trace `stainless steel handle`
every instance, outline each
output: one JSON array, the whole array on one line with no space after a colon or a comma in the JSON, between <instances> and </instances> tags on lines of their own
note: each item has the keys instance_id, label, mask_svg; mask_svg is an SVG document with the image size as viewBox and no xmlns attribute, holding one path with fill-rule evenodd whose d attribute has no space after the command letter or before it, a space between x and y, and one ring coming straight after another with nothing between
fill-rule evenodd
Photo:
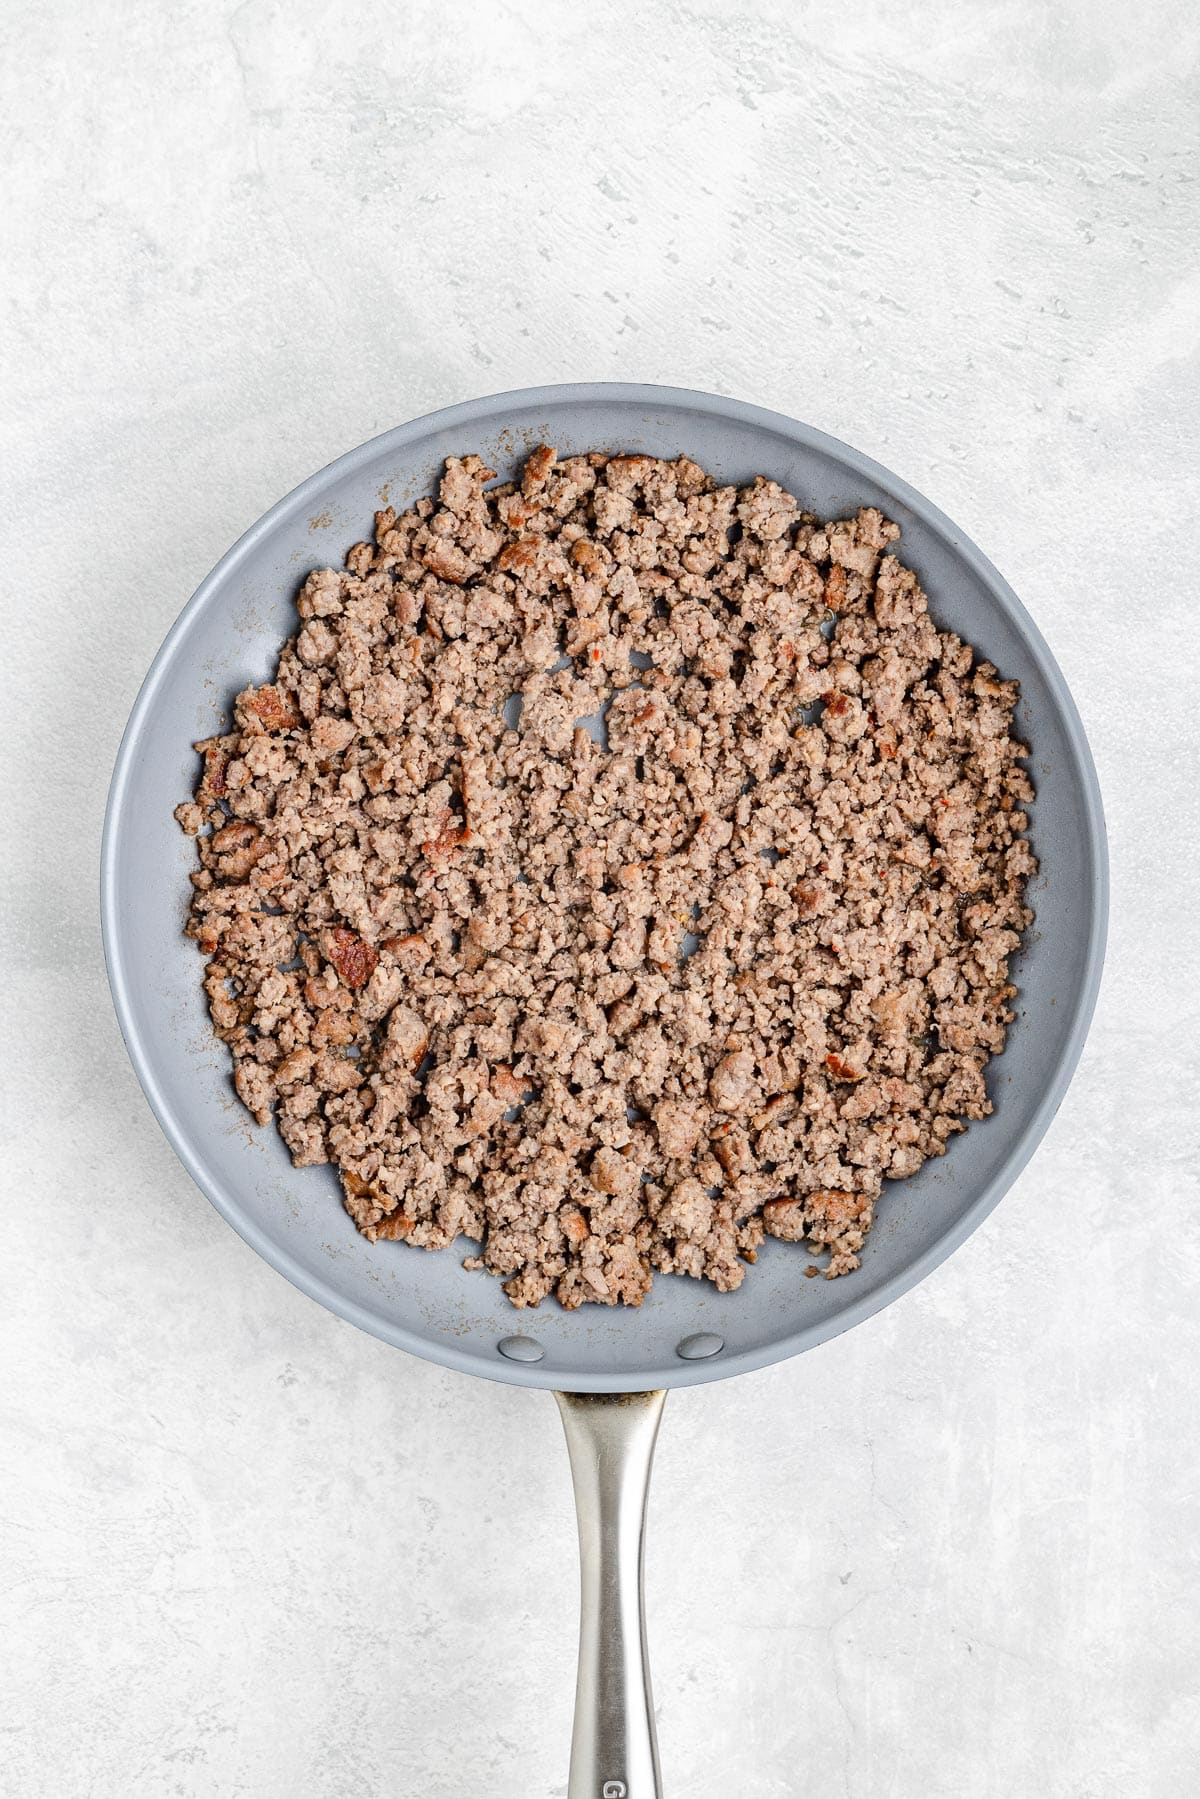
<instances>
[{"instance_id":1,"label":"stainless steel handle","mask_svg":"<svg viewBox=\"0 0 1200 1799\"><path fill-rule=\"evenodd\" d=\"M665 1396L664 1391L625 1394L557 1394L569 1451L577 1509L581 1574L580 1643L568 1799L662 1799L647 1650L643 1598L643 1571L646 1507L652 1458Z\"/></svg>"}]
</instances>

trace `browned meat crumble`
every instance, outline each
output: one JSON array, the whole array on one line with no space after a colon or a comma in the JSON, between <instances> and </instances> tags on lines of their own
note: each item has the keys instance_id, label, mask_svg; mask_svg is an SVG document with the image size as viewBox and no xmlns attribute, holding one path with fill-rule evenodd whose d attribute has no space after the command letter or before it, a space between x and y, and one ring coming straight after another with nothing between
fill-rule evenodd
<instances>
[{"instance_id":1,"label":"browned meat crumble","mask_svg":"<svg viewBox=\"0 0 1200 1799\"><path fill-rule=\"evenodd\" d=\"M189 930L206 956L211 1018L233 1057L236 1090L260 1124L274 1118L297 1166L335 1162L348 1211L363 1234L439 1250L466 1235L515 1305L641 1302L657 1269L737 1288L765 1233L827 1252L829 1277L856 1268L884 1177L910 1176L969 1120L990 1112L983 1073L1011 1021L1008 961L1030 916L1022 892L1036 865L1023 834L1032 789L1011 727L1017 687L930 619L918 579L890 553L899 529L874 509L825 525L769 480L719 489L694 462L595 454L562 460L545 446L530 455L520 485L498 485L476 456L448 459L437 500L376 514L374 540L306 579L273 682L237 696L233 731L205 742L197 795L175 815L199 843Z\"/></svg>"}]
</instances>

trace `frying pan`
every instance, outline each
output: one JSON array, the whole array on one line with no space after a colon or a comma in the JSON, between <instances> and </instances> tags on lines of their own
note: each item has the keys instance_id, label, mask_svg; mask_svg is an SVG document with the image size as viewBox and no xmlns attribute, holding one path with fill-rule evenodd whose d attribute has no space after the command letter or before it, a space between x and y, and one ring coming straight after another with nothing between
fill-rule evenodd
<instances>
[{"instance_id":1,"label":"frying pan","mask_svg":"<svg viewBox=\"0 0 1200 1799\"><path fill-rule=\"evenodd\" d=\"M1047 646L1020 602L979 550L926 499L863 455L789 418L713 395L617 383L540 387L467 402L397 428L341 457L273 507L219 562L173 625L138 695L114 768L102 849L102 930L115 1007L135 1070L162 1128L196 1183L245 1240L308 1295L391 1344L455 1369L559 1394L578 1507L582 1581L581 1636L569 1799L650 1799L661 1792L645 1648L641 1580L645 1501L665 1389L731 1376L796 1354L865 1319L922 1279L982 1221L1028 1160L1058 1107L1079 1056L1099 984L1107 911L1107 864L1102 810L1094 768L1076 708ZM1022 685L1017 728L1032 750L1032 835L1041 870L1030 897L1037 917L1015 969L1020 991L1008 1048L988 1072L994 1110L912 1178L887 1185L859 1272L834 1282L804 1280L802 1252L769 1238L739 1292L723 1295L701 1282L661 1276L641 1309L513 1312L494 1279L462 1269L460 1256L365 1242L346 1215L330 1168L295 1170L274 1130L255 1131L233 1096L224 1050L210 1034L195 947L182 936L193 848L171 817L195 781L193 741L222 729L234 693L270 677L279 645L295 628L294 597L308 570L339 560L385 502L402 507L431 490L446 454L477 451L507 479L541 440L568 454L596 448L692 457L727 484L767 473L823 517L874 504L902 525L901 556L919 573L938 623L959 633Z\"/></svg>"}]
</instances>

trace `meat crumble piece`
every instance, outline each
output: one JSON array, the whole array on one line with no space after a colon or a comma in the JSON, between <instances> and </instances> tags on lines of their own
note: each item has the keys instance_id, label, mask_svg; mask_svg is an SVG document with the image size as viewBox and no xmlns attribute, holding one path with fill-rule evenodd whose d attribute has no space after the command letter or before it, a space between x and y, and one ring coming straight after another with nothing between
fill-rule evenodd
<instances>
[{"instance_id":1,"label":"meat crumble piece","mask_svg":"<svg viewBox=\"0 0 1200 1799\"><path fill-rule=\"evenodd\" d=\"M298 627L269 682L237 696L233 731L198 744L203 771L175 817L198 844L188 931L203 951L213 1028L231 1051L237 1093L260 1124L273 1117L296 1165L335 1164L349 1215L368 1238L440 1249L468 1237L515 1305L639 1304L659 1271L737 1288L766 1237L807 1245L829 1278L856 1269L885 1179L909 1176L990 1106L983 1076L1013 1017L1009 961L1032 917L1023 894L1036 865L1025 836L1032 789L1012 727L1018 689L932 618L916 575L896 558L897 527L873 509L824 524L769 479L722 489L691 461L594 454L560 459L544 444L531 453L519 482L501 485L477 456L448 459L437 497L376 514L374 536L302 585Z\"/></svg>"}]
</instances>

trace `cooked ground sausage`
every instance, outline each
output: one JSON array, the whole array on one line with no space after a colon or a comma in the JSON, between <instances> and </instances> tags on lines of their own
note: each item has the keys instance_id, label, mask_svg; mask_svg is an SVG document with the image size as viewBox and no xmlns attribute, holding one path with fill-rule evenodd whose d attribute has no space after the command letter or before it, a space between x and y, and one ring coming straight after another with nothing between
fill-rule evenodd
<instances>
[{"instance_id":1,"label":"cooked ground sausage","mask_svg":"<svg viewBox=\"0 0 1200 1799\"><path fill-rule=\"evenodd\" d=\"M855 1269L884 1178L908 1176L989 1106L983 1075L1012 1018L1008 962L1031 918L1023 891L1036 866L1024 834L1032 789L1012 727L1017 687L931 619L919 580L893 553L899 530L874 509L825 525L769 479L719 488L690 460L587 454L559 460L539 446L517 484L498 485L477 456L448 459L437 498L376 514L374 538L305 580L297 626L270 684L239 694L230 733L204 742L197 793L176 814L200 851L188 930L204 951L213 1024L232 1054L237 1091L261 1124L273 1116L296 1164L336 1163L350 1216L366 1235L435 1249L473 1238L515 1305L640 1302L659 1270L738 1287L766 1232L824 1255L829 1277Z\"/></svg>"}]
</instances>

